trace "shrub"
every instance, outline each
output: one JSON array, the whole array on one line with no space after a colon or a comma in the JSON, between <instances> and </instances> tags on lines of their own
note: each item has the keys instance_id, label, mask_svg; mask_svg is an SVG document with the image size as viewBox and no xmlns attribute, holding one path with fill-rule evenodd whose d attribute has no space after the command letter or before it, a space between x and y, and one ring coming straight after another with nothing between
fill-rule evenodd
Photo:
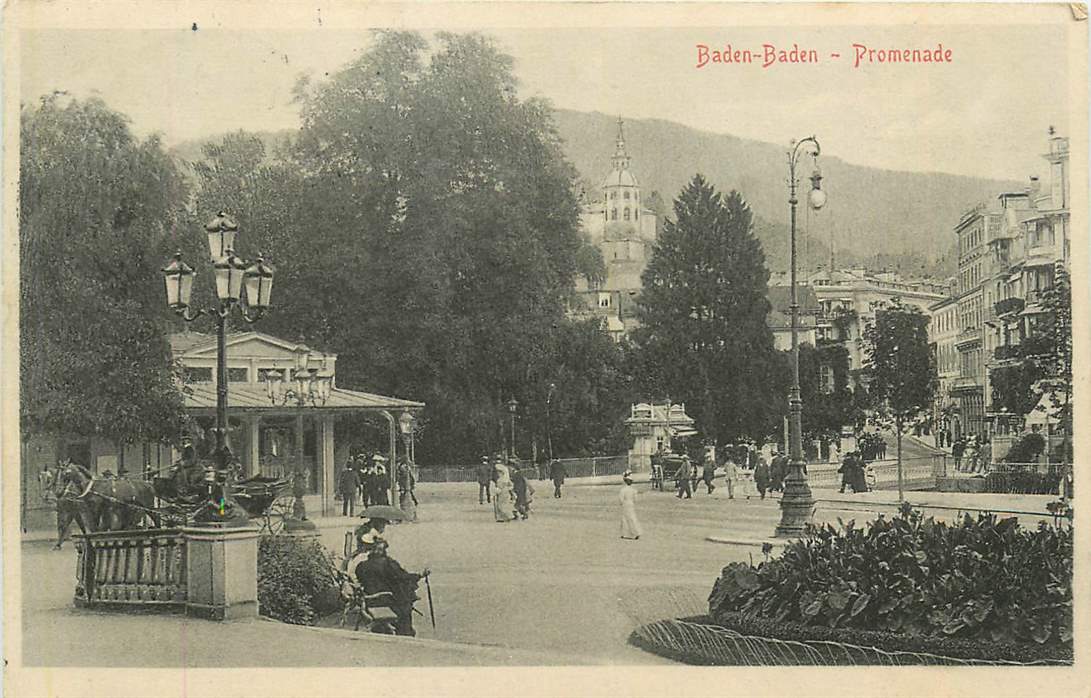
<instances>
[{"instance_id":1,"label":"shrub","mask_svg":"<svg viewBox=\"0 0 1091 698\"><path fill-rule=\"evenodd\" d=\"M1024 435L1016 442L1012 446L1002 460L1008 463L1035 463L1045 448L1045 438L1040 434L1032 432Z\"/></svg>"},{"instance_id":2,"label":"shrub","mask_svg":"<svg viewBox=\"0 0 1091 698\"><path fill-rule=\"evenodd\" d=\"M334 611L340 597L331 556L319 542L286 536L263 536L259 544L258 565L258 592L259 610L261 614L289 623L305 625L313 624L318 617Z\"/></svg>"},{"instance_id":3,"label":"shrub","mask_svg":"<svg viewBox=\"0 0 1091 698\"><path fill-rule=\"evenodd\" d=\"M1072 529L1040 524L1036 530L1021 529L1015 519L998 519L993 515L966 516L954 525L938 522L906 507L890 521L882 517L859 529L853 523L810 528L805 538L789 543L780 557L756 566L736 562L724 568L709 597L710 616L734 612L747 616L817 626L887 631L907 635L957 638L1006 644L1056 647L1060 653L1072 653Z\"/></svg>"}]
</instances>

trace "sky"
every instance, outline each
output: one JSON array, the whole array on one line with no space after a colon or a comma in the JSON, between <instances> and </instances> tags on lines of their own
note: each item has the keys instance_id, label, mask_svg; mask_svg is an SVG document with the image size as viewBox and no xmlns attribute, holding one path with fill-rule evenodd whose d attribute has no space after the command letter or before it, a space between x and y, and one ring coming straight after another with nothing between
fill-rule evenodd
<instances>
[{"instance_id":1,"label":"sky","mask_svg":"<svg viewBox=\"0 0 1091 698\"><path fill-rule=\"evenodd\" d=\"M857 164L896 170L935 171L1012 180L1045 174L1046 131L1050 125L1069 133L1064 35L1053 25L1013 26L712 27L495 29L486 31L513 59L522 95L547 97L556 107L621 115L628 119L658 118L701 129L779 144L816 133L826 154ZM20 36L20 91L24 104L59 89L81 98L94 93L131 118L136 133L160 132L168 145L234 130L281 130L299 125L291 89L302 73L319 79L357 57L370 41L368 31L331 29L239 31L182 27L165 31L25 29ZM697 44L720 50L728 45L760 51L764 43L789 50L794 44L818 51L821 63L785 65L710 64L697 69ZM876 48L949 48L952 63L853 66L854 43Z\"/></svg>"}]
</instances>

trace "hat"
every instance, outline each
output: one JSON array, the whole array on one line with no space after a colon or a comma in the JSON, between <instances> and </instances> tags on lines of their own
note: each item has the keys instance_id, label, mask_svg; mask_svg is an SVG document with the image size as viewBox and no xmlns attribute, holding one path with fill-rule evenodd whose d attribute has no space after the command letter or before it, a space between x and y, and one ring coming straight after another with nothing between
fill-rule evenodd
<instances>
[{"instance_id":1,"label":"hat","mask_svg":"<svg viewBox=\"0 0 1091 698\"><path fill-rule=\"evenodd\" d=\"M383 456L380 454L375 454L377 455L373 456L373 460L379 462L385 462L387 459Z\"/></svg>"},{"instance_id":2,"label":"hat","mask_svg":"<svg viewBox=\"0 0 1091 698\"><path fill-rule=\"evenodd\" d=\"M631 479L632 475L632 471L627 469L622 475L623 479Z\"/></svg>"}]
</instances>

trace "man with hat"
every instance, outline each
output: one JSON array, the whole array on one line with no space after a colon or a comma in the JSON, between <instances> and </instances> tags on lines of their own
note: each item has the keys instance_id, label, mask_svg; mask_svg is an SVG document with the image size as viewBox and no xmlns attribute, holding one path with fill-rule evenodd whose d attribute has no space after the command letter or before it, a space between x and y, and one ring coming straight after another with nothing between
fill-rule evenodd
<instances>
[{"instance_id":1,"label":"man with hat","mask_svg":"<svg viewBox=\"0 0 1091 698\"><path fill-rule=\"evenodd\" d=\"M354 515L356 497L360 484L359 476L356 470L355 462L350 458L341 474L338 483L338 490L342 498L342 516L349 516Z\"/></svg>"},{"instance_id":2,"label":"man with hat","mask_svg":"<svg viewBox=\"0 0 1091 698\"><path fill-rule=\"evenodd\" d=\"M368 519L356 532L367 529L363 534L358 535L359 551L349 564L349 571L357 580L368 597L385 596L385 603L371 605L379 607L389 607L396 616L394 627L396 635L412 636L416 634L412 624L413 602L420 598L415 594L419 580L430 575L430 570L426 568L420 573L409 573L395 560L387 555L389 545L383 536L387 521L378 517Z\"/></svg>"},{"instance_id":3,"label":"man with hat","mask_svg":"<svg viewBox=\"0 0 1091 698\"><path fill-rule=\"evenodd\" d=\"M493 473L493 469L489 461L489 456L481 456L481 462L475 470L476 479L479 485L479 505L492 502L491 493L491 488Z\"/></svg>"}]
</instances>

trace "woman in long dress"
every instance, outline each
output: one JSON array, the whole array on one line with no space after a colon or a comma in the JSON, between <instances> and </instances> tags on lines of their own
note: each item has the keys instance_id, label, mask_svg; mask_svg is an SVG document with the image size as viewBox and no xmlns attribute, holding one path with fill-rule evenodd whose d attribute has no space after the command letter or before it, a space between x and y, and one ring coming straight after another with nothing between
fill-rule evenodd
<instances>
[{"instance_id":1,"label":"woman in long dress","mask_svg":"<svg viewBox=\"0 0 1091 698\"><path fill-rule=\"evenodd\" d=\"M498 476L494 488L493 504L494 508L494 515L496 522L506 522L515 519L514 507L513 484L507 467L499 463L495 466Z\"/></svg>"},{"instance_id":2,"label":"woman in long dress","mask_svg":"<svg viewBox=\"0 0 1091 698\"><path fill-rule=\"evenodd\" d=\"M626 471L623 476L623 485L619 493L619 500L621 507L621 538L636 540L640 538L642 530L636 514L636 489L633 485L632 475L631 471Z\"/></svg>"}]
</instances>

